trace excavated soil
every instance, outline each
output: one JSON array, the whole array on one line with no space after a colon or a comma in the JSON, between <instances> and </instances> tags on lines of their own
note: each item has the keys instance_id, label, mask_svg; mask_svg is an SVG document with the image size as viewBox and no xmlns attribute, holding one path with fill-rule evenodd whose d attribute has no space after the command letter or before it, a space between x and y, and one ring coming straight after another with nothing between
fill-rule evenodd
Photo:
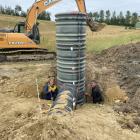
<instances>
[{"instance_id":1,"label":"excavated soil","mask_svg":"<svg viewBox=\"0 0 140 140\"><path fill-rule=\"evenodd\" d=\"M115 73L116 78L120 87L126 91L130 98L134 98L133 97L140 86L140 43L136 43L138 44L128 44L128 45L112 47L112 48L105 50L101 53L99 57L98 56L98 55L95 57L96 61L97 64L101 64L101 65L106 67L110 69L111 68L113 69L113 73Z\"/></svg>"},{"instance_id":2,"label":"excavated soil","mask_svg":"<svg viewBox=\"0 0 140 140\"><path fill-rule=\"evenodd\" d=\"M91 61L91 63L89 63L88 67L93 69L89 71L92 72L93 77L97 80L103 89L106 101L113 102L117 102L114 106L114 110L120 113L121 112L125 114L125 117L122 118L123 121L120 121L120 122L124 128L128 128L127 127L131 129L138 130L138 126L140 126L140 43L135 43L137 44L131 44L120 46L116 46L109 49L104 50L101 54L98 54L93 56L89 55L89 61Z\"/></svg>"},{"instance_id":3,"label":"excavated soil","mask_svg":"<svg viewBox=\"0 0 140 140\"><path fill-rule=\"evenodd\" d=\"M46 116L50 106L50 102L43 100L39 101L37 97L36 82L37 78L40 92L50 76L56 76L55 71L55 62L53 61L17 63L4 63L0 64L0 139L3 140L69 140L103 140L136 140L140 139L140 128L139 130L140 122L140 95L139 91L140 85L140 43L135 44L131 44L123 46L115 47L105 50L100 54L88 54L87 59L87 84L92 80L97 80L103 91L105 99L105 105L94 105L90 103L84 105L80 107L73 113L65 116ZM89 94L90 92L87 85L87 91ZM88 101L91 101L90 97Z\"/></svg>"},{"instance_id":4,"label":"excavated soil","mask_svg":"<svg viewBox=\"0 0 140 140\"><path fill-rule=\"evenodd\" d=\"M127 103L127 105L133 109L138 110L136 111L140 112L140 88L139 90L140 86L140 43L136 43L138 44L132 44L116 47L103 51L100 56L102 57L100 57L96 56L96 63L100 63L98 62L100 61L101 66L106 65L106 67L113 69L113 72L115 76L117 83L120 87L122 89L126 92L129 98L129 100Z\"/></svg>"}]
</instances>

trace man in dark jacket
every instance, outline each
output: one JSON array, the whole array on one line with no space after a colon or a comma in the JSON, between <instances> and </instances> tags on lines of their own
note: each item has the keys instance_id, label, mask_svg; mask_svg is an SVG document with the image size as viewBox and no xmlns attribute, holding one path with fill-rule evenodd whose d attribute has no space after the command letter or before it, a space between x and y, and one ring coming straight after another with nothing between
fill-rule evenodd
<instances>
[{"instance_id":1,"label":"man in dark jacket","mask_svg":"<svg viewBox=\"0 0 140 140\"><path fill-rule=\"evenodd\" d=\"M101 90L98 84L94 81L92 81L91 84L92 91L91 95L93 99L93 103L99 103L103 102L103 98Z\"/></svg>"}]
</instances>

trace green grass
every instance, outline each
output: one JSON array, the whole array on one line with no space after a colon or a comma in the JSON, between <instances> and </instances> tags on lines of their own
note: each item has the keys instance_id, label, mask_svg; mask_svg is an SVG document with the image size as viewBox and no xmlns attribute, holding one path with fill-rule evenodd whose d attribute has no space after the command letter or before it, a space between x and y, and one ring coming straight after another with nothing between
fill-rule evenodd
<instances>
[{"instance_id":1,"label":"green grass","mask_svg":"<svg viewBox=\"0 0 140 140\"><path fill-rule=\"evenodd\" d=\"M140 40L140 30L125 30L125 28L123 27L111 26L107 26L106 28L101 31L97 33L92 33L88 28L87 33L87 45L86 45L88 53L89 52L100 52L105 49L109 48L113 46L119 45L126 44L133 42L139 42ZM44 48L48 48L48 50L53 51L55 51L56 42L55 39L55 30L56 30L54 22L43 21L39 21L40 25L39 24L40 29L41 39L41 43L39 46ZM9 16L4 15L0 15L0 28L8 27L13 28L17 22L26 20L25 19L25 18Z\"/></svg>"},{"instance_id":2,"label":"green grass","mask_svg":"<svg viewBox=\"0 0 140 140\"><path fill-rule=\"evenodd\" d=\"M113 46L120 45L122 45L134 42L139 42L140 40L140 30L131 29L133 30L127 30L123 27L113 26L108 26L106 27L101 31L97 33L92 33L89 31L88 30L87 41L87 51L90 52L100 52L105 49L109 48Z\"/></svg>"},{"instance_id":3,"label":"green grass","mask_svg":"<svg viewBox=\"0 0 140 140\"><path fill-rule=\"evenodd\" d=\"M92 40L92 39L87 40L87 51L92 52L99 52L105 49L109 48L113 46L127 44L132 42L136 42L140 41L140 34L131 34L124 36L126 35L121 35L120 33L120 35L116 37L117 36L111 37L107 37L97 38Z\"/></svg>"}]
</instances>

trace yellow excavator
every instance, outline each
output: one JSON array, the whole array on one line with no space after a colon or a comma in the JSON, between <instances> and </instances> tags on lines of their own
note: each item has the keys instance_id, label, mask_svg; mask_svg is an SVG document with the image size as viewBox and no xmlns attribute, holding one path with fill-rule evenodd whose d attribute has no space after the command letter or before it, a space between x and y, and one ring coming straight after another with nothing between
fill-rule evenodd
<instances>
[{"instance_id":1,"label":"yellow excavator","mask_svg":"<svg viewBox=\"0 0 140 140\"><path fill-rule=\"evenodd\" d=\"M0 62L7 61L12 61L39 60L49 59L55 58L55 52L50 52L45 48L39 48L38 44L40 43L40 35L37 22L37 18L39 14L40 14L62 0L38 0L32 5L27 14L26 21L17 23L13 30L0 30ZM99 26L90 18L89 18L87 14L87 23L91 30L93 31L97 31L103 28L103 26ZM86 11L85 0L75 0L78 7L79 11L83 13L87 13Z\"/></svg>"}]
</instances>

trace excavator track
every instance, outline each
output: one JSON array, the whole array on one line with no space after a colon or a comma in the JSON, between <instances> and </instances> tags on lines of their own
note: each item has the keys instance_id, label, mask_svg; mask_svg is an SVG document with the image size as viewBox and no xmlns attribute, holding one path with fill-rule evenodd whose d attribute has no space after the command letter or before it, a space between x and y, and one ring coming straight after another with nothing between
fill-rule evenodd
<instances>
[{"instance_id":1,"label":"excavator track","mask_svg":"<svg viewBox=\"0 0 140 140\"><path fill-rule=\"evenodd\" d=\"M9 48L7 49L0 49L0 62L13 62L28 61L35 61L50 60L54 60L56 57L56 53L54 52L48 52L48 50L43 48L39 48L23 49L16 49L18 48L12 49L14 48L10 49Z\"/></svg>"}]
</instances>

